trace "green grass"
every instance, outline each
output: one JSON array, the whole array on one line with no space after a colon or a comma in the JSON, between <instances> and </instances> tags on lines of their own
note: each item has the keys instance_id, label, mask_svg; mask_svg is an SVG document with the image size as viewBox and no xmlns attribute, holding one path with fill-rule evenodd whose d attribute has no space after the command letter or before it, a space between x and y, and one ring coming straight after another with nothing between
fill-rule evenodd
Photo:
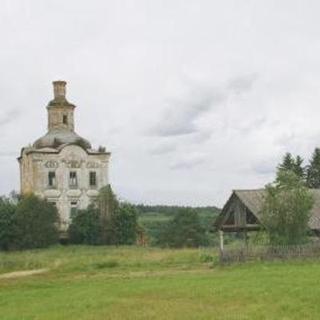
<instances>
[{"instance_id":1,"label":"green grass","mask_svg":"<svg viewBox=\"0 0 320 320\"><path fill-rule=\"evenodd\" d=\"M11 271L41 268L50 268L49 272L37 275L8 279L0 279L0 320L77 319L116 319L246 319L318 319L320 312L319 296L320 288L317 282L320 277L320 261L293 261L289 262L257 263L219 267L211 262L217 257L215 251L190 249L176 250L149 248L68 246L41 250L0 254L0 274Z\"/></svg>"}]
</instances>

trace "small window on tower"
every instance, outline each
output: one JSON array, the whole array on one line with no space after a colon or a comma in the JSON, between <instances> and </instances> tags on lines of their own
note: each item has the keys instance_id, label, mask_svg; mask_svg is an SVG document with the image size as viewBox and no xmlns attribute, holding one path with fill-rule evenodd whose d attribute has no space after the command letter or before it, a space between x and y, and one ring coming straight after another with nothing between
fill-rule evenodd
<instances>
[{"instance_id":1,"label":"small window on tower","mask_svg":"<svg viewBox=\"0 0 320 320\"><path fill-rule=\"evenodd\" d=\"M96 187L97 183L96 178L96 172L93 172L93 171L89 173L89 183L90 187Z\"/></svg>"},{"instance_id":2,"label":"small window on tower","mask_svg":"<svg viewBox=\"0 0 320 320\"><path fill-rule=\"evenodd\" d=\"M77 173L74 171L70 171L69 176L69 186L72 188L76 188L78 184L77 181Z\"/></svg>"},{"instance_id":3,"label":"small window on tower","mask_svg":"<svg viewBox=\"0 0 320 320\"><path fill-rule=\"evenodd\" d=\"M68 122L67 115L63 115L63 124L68 124Z\"/></svg>"},{"instance_id":4,"label":"small window on tower","mask_svg":"<svg viewBox=\"0 0 320 320\"><path fill-rule=\"evenodd\" d=\"M50 171L49 173L48 171L48 186L52 188L54 188L56 185L56 178L55 173L54 171Z\"/></svg>"}]
</instances>

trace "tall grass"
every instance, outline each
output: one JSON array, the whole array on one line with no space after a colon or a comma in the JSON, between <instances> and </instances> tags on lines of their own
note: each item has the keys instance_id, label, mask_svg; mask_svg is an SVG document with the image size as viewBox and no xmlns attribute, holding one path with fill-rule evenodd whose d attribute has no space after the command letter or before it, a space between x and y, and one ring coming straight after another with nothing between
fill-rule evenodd
<instances>
[{"instance_id":1,"label":"tall grass","mask_svg":"<svg viewBox=\"0 0 320 320\"><path fill-rule=\"evenodd\" d=\"M36 269L44 268L53 269L58 272L79 272L99 269L99 265L104 270L103 266L120 270L135 270L143 268L151 269L161 269L170 267L181 268L189 268L202 264L200 257L203 251L202 249L183 249L179 250L122 246L123 247L109 246L56 246L45 250L31 250L20 252L0 253L0 273L4 273L12 271Z\"/></svg>"}]
</instances>

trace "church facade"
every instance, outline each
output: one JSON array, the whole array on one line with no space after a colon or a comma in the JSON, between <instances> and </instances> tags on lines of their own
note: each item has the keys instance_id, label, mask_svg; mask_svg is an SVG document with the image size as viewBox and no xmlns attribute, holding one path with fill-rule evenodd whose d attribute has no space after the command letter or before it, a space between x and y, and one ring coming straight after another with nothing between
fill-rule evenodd
<instances>
[{"instance_id":1,"label":"church facade","mask_svg":"<svg viewBox=\"0 0 320 320\"><path fill-rule=\"evenodd\" d=\"M22 148L20 156L18 159L20 167L21 194L33 193L38 196L46 199L57 207L60 219L60 227L61 231L66 230L71 220L72 211L79 209L84 209L97 197L100 188L109 184L108 177L108 169L110 154L102 146L97 149L93 149L89 141L83 138L76 133L74 129L74 111L76 106L68 102L66 98L66 81L53 81L54 95L54 99L50 101L47 107L48 117L48 132L43 136L34 142L32 146Z\"/></svg>"}]
</instances>

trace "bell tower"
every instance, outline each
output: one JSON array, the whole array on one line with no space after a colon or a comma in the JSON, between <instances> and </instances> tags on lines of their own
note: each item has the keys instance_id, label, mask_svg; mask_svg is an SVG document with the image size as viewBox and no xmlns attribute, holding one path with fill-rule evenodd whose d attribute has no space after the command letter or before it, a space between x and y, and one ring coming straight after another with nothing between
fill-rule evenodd
<instances>
[{"instance_id":1,"label":"bell tower","mask_svg":"<svg viewBox=\"0 0 320 320\"><path fill-rule=\"evenodd\" d=\"M65 131L69 131L74 132L74 112L75 106L67 101L66 96L66 81L54 81L53 83L54 99L50 101L47 107L48 113L48 131L55 131L60 130Z\"/></svg>"}]
</instances>

